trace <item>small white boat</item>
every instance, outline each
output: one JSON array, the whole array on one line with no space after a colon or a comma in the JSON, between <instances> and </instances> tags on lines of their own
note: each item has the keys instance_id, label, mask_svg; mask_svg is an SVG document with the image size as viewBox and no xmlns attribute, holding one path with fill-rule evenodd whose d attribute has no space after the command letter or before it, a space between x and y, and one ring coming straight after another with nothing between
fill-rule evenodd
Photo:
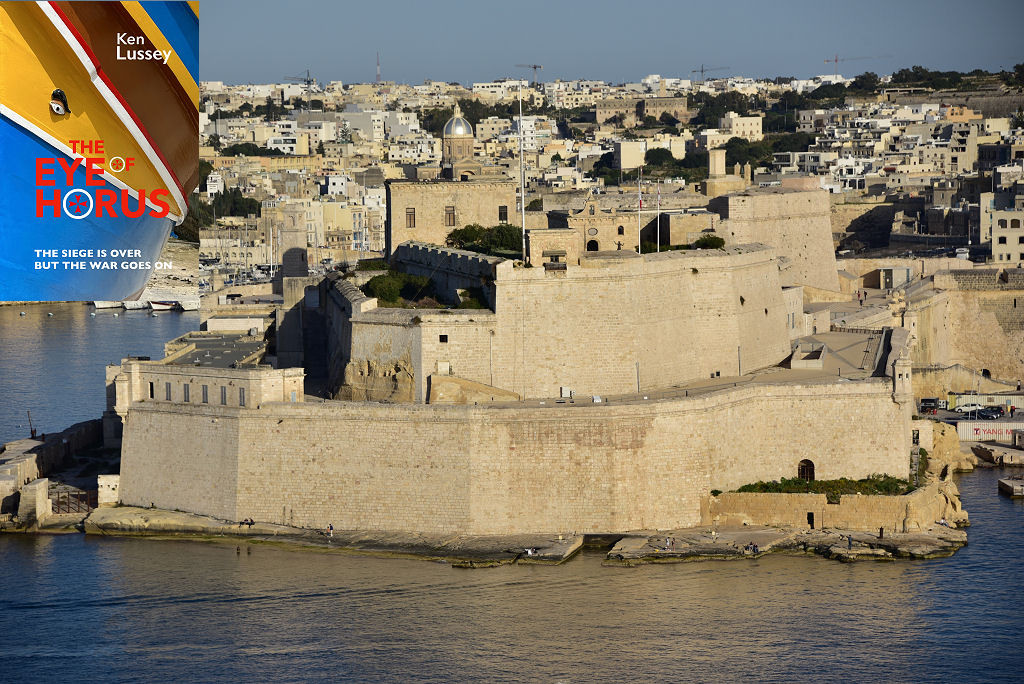
<instances>
[{"instance_id":1,"label":"small white boat","mask_svg":"<svg viewBox=\"0 0 1024 684\"><path fill-rule=\"evenodd\" d=\"M149 302L150 308L156 311L161 311L172 310L178 305L178 301L168 300L153 300Z\"/></svg>"},{"instance_id":2,"label":"small white boat","mask_svg":"<svg viewBox=\"0 0 1024 684\"><path fill-rule=\"evenodd\" d=\"M93 301L93 304L96 309L117 309L122 307L122 303L119 301Z\"/></svg>"},{"instance_id":3,"label":"small white boat","mask_svg":"<svg viewBox=\"0 0 1024 684\"><path fill-rule=\"evenodd\" d=\"M184 299L179 301L179 305L182 311L195 311L199 310L200 306L200 299Z\"/></svg>"},{"instance_id":4,"label":"small white boat","mask_svg":"<svg viewBox=\"0 0 1024 684\"><path fill-rule=\"evenodd\" d=\"M145 309L149 308L149 302L146 300L136 300L132 301L123 301L122 304L125 310L138 310Z\"/></svg>"}]
</instances>

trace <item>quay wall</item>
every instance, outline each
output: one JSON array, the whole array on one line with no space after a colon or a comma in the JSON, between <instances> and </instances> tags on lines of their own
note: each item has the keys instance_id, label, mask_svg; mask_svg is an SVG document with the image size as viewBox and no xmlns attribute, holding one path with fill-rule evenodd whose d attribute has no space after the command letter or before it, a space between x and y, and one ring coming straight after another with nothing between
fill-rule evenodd
<instances>
[{"instance_id":1,"label":"quay wall","mask_svg":"<svg viewBox=\"0 0 1024 684\"><path fill-rule=\"evenodd\" d=\"M909 405L894 402L889 379L852 383L748 385L698 396L552 406L535 402L483 406L384 404L360 402L266 403L257 408L137 402L126 420L119 493L123 504L182 510L235 521L244 518L304 527L462 534L507 534L531 532L612 532L692 526L701 522L701 504L713 489L729 490L749 482L795 476L800 459L811 458L819 478L862 477L879 472L906 477L909 467Z\"/></svg>"}]
</instances>

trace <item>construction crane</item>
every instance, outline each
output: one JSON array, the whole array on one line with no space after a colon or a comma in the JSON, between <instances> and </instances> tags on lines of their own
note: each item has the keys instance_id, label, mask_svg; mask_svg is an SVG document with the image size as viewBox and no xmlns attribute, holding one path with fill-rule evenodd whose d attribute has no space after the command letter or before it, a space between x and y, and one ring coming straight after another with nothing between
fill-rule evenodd
<instances>
[{"instance_id":1,"label":"construction crane","mask_svg":"<svg viewBox=\"0 0 1024 684\"><path fill-rule=\"evenodd\" d=\"M537 80L537 71L543 69L543 66L538 64L517 64L516 67L521 68L529 68L533 70L533 81L532 85L536 85L538 81Z\"/></svg>"},{"instance_id":2,"label":"construction crane","mask_svg":"<svg viewBox=\"0 0 1024 684\"><path fill-rule=\"evenodd\" d=\"M701 77L700 81L703 82L705 73L730 69L732 67L706 67L703 63L699 69L691 70L690 74L696 73L700 73Z\"/></svg>"},{"instance_id":3,"label":"construction crane","mask_svg":"<svg viewBox=\"0 0 1024 684\"><path fill-rule=\"evenodd\" d=\"M306 84L306 108L307 114L311 111L311 86L316 83L316 79L311 77L310 71L307 68L305 76L291 76L285 77L285 80L293 82Z\"/></svg>"},{"instance_id":4,"label":"construction crane","mask_svg":"<svg viewBox=\"0 0 1024 684\"><path fill-rule=\"evenodd\" d=\"M837 54L833 58L824 60L825 65L831 63L835 65L835 75L838 75L838 63L842 62L866 60L871 59L875 59L875 57L867 56L839 58Z\"/></svg>"}]
</instances>

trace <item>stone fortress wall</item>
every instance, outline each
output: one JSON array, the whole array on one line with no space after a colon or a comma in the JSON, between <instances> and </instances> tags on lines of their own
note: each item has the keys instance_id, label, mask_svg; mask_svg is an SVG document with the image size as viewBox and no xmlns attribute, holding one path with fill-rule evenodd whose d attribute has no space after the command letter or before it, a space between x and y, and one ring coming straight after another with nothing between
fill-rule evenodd
<instances>
[{"instance_id":1,"label":"stone fortress wall","mask_svg":"<svg viewBox=\"0 0 1024 684\"><path fill-rule=\"evenodd\" d=\"M348 283L335 283L327 297L333 386L341 390L340 397L425 402L431 375L450 375L529 397L556 397L565 386L579 395L625 394L712 377L736 375L777 364L790 353L790 322L803 317L800 300L783 296L775 254L763 245L742 245L719 250L676 251L642 255L626 252L587 254L564 270L513 267L512 262L409 242L396 250L395 261L408 272L431 275L449 297L461 288L481 287L493 310L434 310L382 309Z\"/></svg>"},{"instance_id":2,"label":"stone fortress wall","mask_svg":"<svg viewBox=\"0 0 1024 684\"><path fill-rule=\"evenodd\" d=\"M183 510L233 520L246 517L304 527L449 533L480 534L569 531L597 533L697 525L712 489L728 490L749 482L795 476L800 459L813 460L818 478L862 477L881 472L906 477L909 467L909 402L895 402L892 377L861 381L745 385L698 396L595 404L462 406L367 403L363 402L265 403L257 408L144 401L134 404L125 428L120 494L124 504Z\"/></svg>"},{"instance_id":3,"label":"stone fortress wall","mask_svg":"<svg viewBox=\"0 0 1024 684\"><path fill-rule=\"evenodd\" d=\"M911 297L901 321L896 319L894 324L906 326L918 339L912 350L915 367L947 367L959 364L978 370L987 370L992 378L1011 382L1024 376L1024 269L965 268L937 271L933 277L934 292L916 301Z\"/></svg>"},{"instance_id":4,"label":"stone fortress wall","mask_svg":"<svg viewBox=\"0 0 1024 684\"><path fill-rule=\"evenodd\" d=\"M789 262L789 267L783 270L781 281L783 285L803 285L830 291L840 290L831 231L831 208L828 191L822 190L805 191L782 188L762 188L717 197L708 204L710 210L721 215L723 220L716 232L730 244L763 243L768 245Z\"/></svg>"}]
</instances>

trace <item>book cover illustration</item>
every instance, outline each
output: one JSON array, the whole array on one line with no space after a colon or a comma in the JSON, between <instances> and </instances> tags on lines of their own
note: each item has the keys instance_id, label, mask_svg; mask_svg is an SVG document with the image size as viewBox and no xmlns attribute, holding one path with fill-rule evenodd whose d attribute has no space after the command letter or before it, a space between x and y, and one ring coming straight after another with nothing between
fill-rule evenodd
<instances>
[{"instance_id":1,"label":"book cover illustration","mask_svg":"<svg viewBox=\"0 0 1024 684\"><path fill-rule=\"evenodd\" d=\"M4 2L0 2L0 183L4 200L0 205L0 301L132 300L140 295L152 273L168 265L159 258L170 234L187 216L187 199L198 183L198 25L197 2Z\"/></svg>"}]
</instances>

